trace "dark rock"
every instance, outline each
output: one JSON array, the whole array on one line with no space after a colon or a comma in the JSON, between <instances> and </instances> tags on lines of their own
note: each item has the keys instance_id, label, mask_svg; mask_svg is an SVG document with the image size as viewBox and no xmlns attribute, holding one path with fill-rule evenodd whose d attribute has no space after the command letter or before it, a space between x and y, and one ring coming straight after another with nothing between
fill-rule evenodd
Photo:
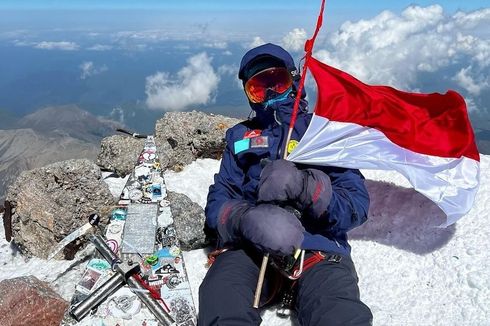
<instances>
[{"instance_id":1,"label":"dark rock","mask_svg":"<svg viewBox=\"0 0 490 326\"><path fill-rule=\"evenodd\" d=\"M22 253L28 256L33 255L45 259L59 241L76 229L87 222L90 214L96 212L102 217L101 226L107 225L109 213L116 203L106 183L101 180L101 173L99 167L94 163L85 159L59 162L40 168L29 171L24 171L8 189L7 198L12 206L12 232L13 242L17 244ZM82 237L73 242L63 250L63 255L66 259L72 259L77 250L87 242L87 237ZM59 259L62 254L58 254Z\"/></svg>"},{"instance_id":2,"label":"dark rock","mask_svg":"<svg viewBox=\"0 0 490 326\"><path fill-rule=\"evenodd\" d=\"M157 121L155 129L155 138L162 167L178 170L198 158L207 158L220 159L225 146L224 141L226 130L242 120L227 117L220 115L208 114L201 112L193 111L191 112L167 112L164 117Z\"/></svg>"},{"instance_id":3,"label":"dark rock","mask_svg":"<svg viewBox=\"0 0 490 326\"><path fill-rule=\"evenodd\" d=\"M144 146L144 139L139 139L129 136L119 135L115 135L103 139L101 143L101 147L96 163L103 168L107 170L116 172L119 176L124 176L131 173L138 158Z\"/></svg>"},{"instance_id":4,"label":"dark rock","mask_svg":"<svg viewBox=\"0 0 490 326\"><path fill-rule=\"evenodd\" d=\"M3 219L4 232L6 241L9 242L11 241L12 233L12 219L11 215L12 213L12 209L11 205L9 201L5 201L4 203L4 207L1 208L4 210L0 213L3 213L2 219Z\"/></svg>"},{"instance_id":5,"label":"dark rock","mask_svg":"<svg viewBox=\"0 0 490 326\"><path fill-rule=\"evenodd\" d=\"M5 326L18 326L23 325L50 326L59 325L68 306L67 302L57 294L54 290L50 288L48 283L39 280L33 276L22 277L4 280L0 282L0 325Z\"/></svg>"},{"instance_id":6,"label":"dark rock","mask_svg":"<svg viewBox=\"0 0 490 326\"><path fill-rule=\"evenodd\" d=\"M204 211L201 206L193 202L185 195L173 192L168 192L167 200L170 202L170 207L174 221L175 228L183 250L190 250L202 248L207 245L203 231L205 219Z\"/></svg>"}]
</instances>

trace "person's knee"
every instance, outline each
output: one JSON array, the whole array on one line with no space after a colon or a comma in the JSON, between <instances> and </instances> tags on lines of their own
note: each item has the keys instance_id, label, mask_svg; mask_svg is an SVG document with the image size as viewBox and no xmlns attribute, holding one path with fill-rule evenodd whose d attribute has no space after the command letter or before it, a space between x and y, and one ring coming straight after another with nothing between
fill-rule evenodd
<instances>
[{"instance_id":1,"label":"person's knee","mask_svg":"<svg viewBox=\"0 0 490 326\"><path fill-rule=\"evenodd\" d=\"M219 275L212 273L208 273L204 279L199 287L199 296L200 306L207 303L212 302L212 306L216 306L214 303L219 303L222 299L227 297L230 293L230 287L224 280L219 278Z\"/></svg>"},{"instance_id":2,"label":"person's knee","mask_svg":"<svg viewBox=\"0 0 490 326\"><path fill-rule=\"evenodd\" d=\"M370 325L372 321L372 314L369 308L360 299L359 289L357 284L358 278L353 264L349 257L345 257L340 263L333 263L325 261L316 265L304 274L300 280L297 302L298 315L301 325Z\"/></svg>"},{"instance_id":3,"label":"person's knee","mask_svg":"<svg viewBox=\"0 0 490 326\"><path fill-rule=\"evenodd\" d=\"M235 287L218 282L213 282L208 279L201 284L199 288L199 309L198 326L219 325L241 325L245 326L254 325L260 325L261 319L258 310L252 307L252 296L244 295L244 289L240 287Z\"/></svg>"},{"instance_id":4,"label":"person's knee","mask_svg":"<svg viewBox=\"0 0 490 326\"><path fill-rule=\"evenodd\" d=\"M261 319L258 310L252 307L253 301L253 292L255 287L256 281L257 268L252 261L239 252L227 252L217 259L206 275L199 288L199 325L260 325Z\"/></svg>"},{"instance_id":5,"label":"person's knee","mask_svg":"<svg viewBox=\"0 0 490 326\"><path fill-rule=\"evenodd\" d=\"M372 324L372 314L369 308L359 300L355 300L337 297L324 296L313 301L310 301L309 305L298 312L298 319L302 326L327 325L346 325L367 326Z\"/></svg>"}]
</instances>

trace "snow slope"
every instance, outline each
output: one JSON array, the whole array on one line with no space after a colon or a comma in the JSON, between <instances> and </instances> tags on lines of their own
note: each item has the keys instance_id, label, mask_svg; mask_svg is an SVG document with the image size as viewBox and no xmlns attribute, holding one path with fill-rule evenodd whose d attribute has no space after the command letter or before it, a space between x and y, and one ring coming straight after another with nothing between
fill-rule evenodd
<instances>
[{"instance_id":1,"label":"snow slope","mask_svg":"<svg viewBox=\"0 0 490 326\"><path fill-rule=\"evenodd\" d=\"M364 171L371 197L370 218L367 223L350 233L353 259L357 268L362 299L372 309L375 325L490 325L490 212L490 156L481 156L481 184L474 207L469 214L455 224L446 229L436 228L445 217L434 204L409 188L405 179L394 172L378 171ZM2 232L0 239L0 280L25 275L34 275L40 279L50 282L64 298L69 299L81 274L81 265L73 261L47 261L35 258L27 260L16 253L5 240ZM194 162L179 173L167 172L165 177L169 190L184 193L204 207L208 189L219 166L219 161L207 159ZM206 272L204 265L207 258L203 249L184 253L196 303L199 284ZM272 309L263 314L263 325L297 325L295 321L279 319ZM115 180L111 184L115 193L122 182Z\"/></svg>"},{"instance_id":2,"label":"snow slope","mask_svg":"<svg viewBox=\"0 0 490 326\"><path fill-rule=\"evenodd\" d=\"M490 325L490 227L490 156L481 156L481 185L473 208L470 213L455 224L445 229L436 227L444 221L444 215L436 205L410 188L408 182L396 172L378 171L362 171L366 178L371 200L369 221L350 233L353 259L358 272L362 300L372 309L375 325ZM218 169L220 163L212 160L200 160L188 166L180 173L168 172L165 177L169 190L185 193L193 200L201 205L205 204L208 185L213 182L212 176ZM201 250L186 253L185 261L190 263L191 280L197 288L206 271L204 267L205 255ZM263 316L265 325L293 325L289 322L276 318L273 311L269 311ZM202 189L197 189L196 179Z\"/></svg>"}]
</instances>

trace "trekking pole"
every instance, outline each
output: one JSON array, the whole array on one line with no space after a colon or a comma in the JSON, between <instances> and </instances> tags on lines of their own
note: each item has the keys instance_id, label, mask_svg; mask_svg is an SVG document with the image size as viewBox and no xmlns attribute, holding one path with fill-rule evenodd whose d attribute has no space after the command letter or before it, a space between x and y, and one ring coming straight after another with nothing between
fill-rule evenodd
<instances>
[{"instance_id":1,"label":"trekking pole","mask_svg":"<svg viewBox=\"0 0 490 326\"><path fill-rule=\"evenodd\" d=\"M263 258L260 270L256 288L253 306L254 308L258 308L259 306L260 298L262 290L265 274L268 262L269 257L269 253L265 253L263 257Z\"/></svg>"},{"instance_id":2,"label":"trekking pole","mask_svg":"<svg viewBox=\"0 0 490 326\"><path fill-rule=\"evenodd\" d=\"M264 278L268 263L269 257L269 253L265 253L263 257L261 267L259 273L255 294L254 299L253 307L258 308L259 306L260 298L263 286ZM288 154L288 144L291 138L292 133L294 125L292 126L290 125L285 143L283 151L283 159L286 159ZM297 100L299 104L299 98L301 95L301 91L302 87L300 87L300 91L298 93ZM296 249L295 256L297 256L301 251L300 249ZM305 71L303 75L305 75Z\"/></svg>"},{"instance_id":3,"label":"trekking pole","mask_svg":"<svg viewBox=\"0 0 490 326\"><path fill-rule=\"evenodd\" d=\"M308 65L308 60L311 56L314 42L322 25L324 8L325 4L325 0L322 0L321 4L320 13L318 17L314 34L312 38L307 40L305 44L305 61L295 100L292 115L283 153L283 158L286 159L288 154L288 144L290 140L296 119L302 92L306 76L307 69ZM253 307L258 308L259 303L264 279L265 273L267 266L269 257L269 253L265 253L263 258L258 280L254 299L254 303ZM299 248L294 255L297 255L300 250Z\"/></svg>"}]
</instances>

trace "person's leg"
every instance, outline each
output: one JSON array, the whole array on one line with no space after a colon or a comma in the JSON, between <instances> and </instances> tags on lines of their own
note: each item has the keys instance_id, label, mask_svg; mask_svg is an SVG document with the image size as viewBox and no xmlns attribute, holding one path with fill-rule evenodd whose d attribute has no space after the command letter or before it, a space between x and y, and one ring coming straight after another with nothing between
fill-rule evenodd
<instances>
[{"instance_id":1,"label":"person's leg","mask_svg":"<svg viewBox=\"0 0 490 326\"><path fill-rule=\"evenodd\" d=\"M304 272L298 282L298 287L296 307L298 314L298 320L302 326L313 326L320 325L324 326L337 325L371 325L372 321L372 314L370 310L360 299L357 273L350 257L342 257L341 261L337 263L324 260Z\"/></svg>"},{"instance_id":2,"label":"person's leg","mask_svg":"<svg viewBox=\"0 0 490 326\"><path fill-rule=\"evenodd\" d=\"M208 271L199 289L199 308L198 325L203 326L214 325L227 326L250 325L258 325L262 322L258 309L253 308L253 300L259 272L259 268L253 260L242 250L230 250L219 255Z\"/></svg>"}]
</instances>

